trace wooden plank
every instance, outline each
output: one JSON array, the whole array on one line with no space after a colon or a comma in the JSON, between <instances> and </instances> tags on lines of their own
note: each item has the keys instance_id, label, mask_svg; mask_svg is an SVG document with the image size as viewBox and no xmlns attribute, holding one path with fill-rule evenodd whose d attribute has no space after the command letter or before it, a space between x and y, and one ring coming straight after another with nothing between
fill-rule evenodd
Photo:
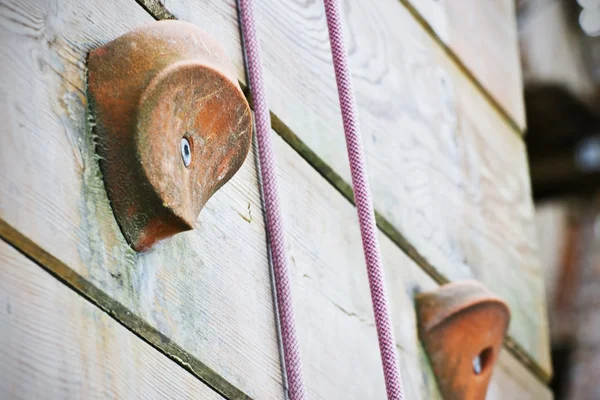
<instances>
[{"instance_id":1,"label":"wooden plank","mask_svg":"<svg viewBox=\"0 0 600 400\"><path fill-rule=\"evenodd\" d=\"M306 258L306 251L301 250L296 254L295 264L309 266L303 270L295 270L295 288L301 313L305 316L299 320L300 342L306 355L309 394L315 398L329 398L335 394L348 395L352 398L363 398L365 394L375 398L385 397L382 385L377 385L373 377L381 379L372 317L370 310L363 266L353 254L349 254L349 264L323 265L323 259L332 257L313 257L315 264L302 264L301 258ZM6 287L0 285L0 298L6 299L6 306L1 303L0 312L5 310L9 319L12 314L31 316L27 320L42 321L45 328L58 326L57 331L67 328L66 339L71 335L80 336L83 330L89 343L95 337L100 339L103 355L107 355L107 326L115 326L134 337L103 313L68 290L0 240L0 276ZM388 270L388 283L392 289L392 310L397 318L395 326L405 382L406 395L418 399L439 399L433 376L416 337L416 322L413 307L413 296L417 291L434 289L437 285L388 239L382 236L382 248ZM507 352L503 350L490 386L488 399L503 399L511 396L521 399L552 399L551 392ZM41 383L47 387L64 391L62 398L70 398L64 394L79 395L89 387L80 388L80 379L73 382L59 379L64 371L58 370L48 376ZM334 190L311 170L307 169L307 174L300 177L299 184L317 181L317 189ZM18 378L4 373L0 386L21 391ZM355 210L340 196L334 193L332 197L346 215ZM358 231L342 240L352 245L353 251L358 248ZM20 330L19 338L32 336L31 325L18 320L25 327ZM14 329L0 330L3 341L13 340ZM297 157L285 165L292 171L304 162ZM44 365L56 363L56 353L45 348L49 356ZM331 242L329 233L321 230L322 239L317 232L315 242L320 239ZM340 219L334 217L326 221L341 230ZM90 329L89 319L102 323L99 330ZM339 276L346 272L349 265L351 273L341 283ZM319 217L330 215L325 207L320 207ZM82 354L95 354L91 343ZM33 309L22 313L14 304ZM150 364L159 372L166 366ZM80 304L87 305L88 310L82 314ZM88 370L88 379L94 389L95 380L90 378ZM14 357L22 357L22 352L15 351ZM81 339L65 342L69 344L78 343ZM115 369L109 369L113 372L105 376L112 378ZM2 354L3 366L8 357ZM54 317L58 309L61 317ZM81 314L88 319L80 321ZM354 293L347 293L349 289L355 289ZM287 198L293 194L285 191ZM122 357L122 347L117 347ZM51 336L44 331L44 338ZM3 323L2 327L14 327ZM341 369L334 366L345 365ZM42 316L29 314L42 313ZM350 288L345 281L351 282ZM323 395L324 390L331 392ZM63 349L63 353L72 354Z\"/></svg>"},{"instance_id":2,"label":"wooden plank","mask_svg":"<svg viewBox=\"0 0 600 400\"><path fill-rule=\"evenodd\" d=\"M489 1L467 0L456 1L448 0L399 0L404 4L433 31L438 40L450 49L452 57L456 57L457 62L466 68L468 74L472 75L491 96L493 101L505 110L520 130L524 130L526 126L519 44L515 4L515 0L495 0Z\"/></svg>"},{"instance_id":3,"label":"wooden plank","mask_svg":"<svg viewBox=\"0 0 600 400\"><path fill-rule=\"evenodd\" d=\"M385 398L383 379L380 371L376 336L355 208L349 203L297 154L293 152L277 137L276 146L282 180L282 200L286 211L285 222L291 234L289 246L293 263L292 276L300 344L306 368L306 379L311 389L315 385L322 390L308 393L310 398L333 398L344 388L349 389L339 398ZM414 295L421 291L433 290L439 285L386 236L380 233L381 246L391 304L392 315L407 399L435 399L439 397L430 368L417 336L417 322L414 307ZM507 351L503 350L489 390L488 399L552 399L550 391ZM372 379L377 385L365 383Z\"/></svg>"},{"instance_id":4,"label":"wooden plank","mask_svg":"<svg viewBox=\"0 0 600 400\"><path fill-rule=\"evenodd\" d=\"M549 346L543 286L537 252L526 153L523 143L447 55L418 24L407 10L395 0L383 0L373 3L345 3L344 15L350 43L350 62L353 73L375 206L380 216L380 228L440 281L477 277L510 303L516 323L511 325L510 332L515 346L543 376L550 376ZM351 198L350 177L322 4L263 1L256 5L259 32L262 38L266 87L275 117L274 128L340 190ZM196 23L219 39L236 65L239 79L245 80L234 1L208 2L169 0L164 4L176 17Z\"/></svg>"},{"instance_id":5,"label":"wooden plank","mask_svg":"<svg viewBox=\"0 0 600 400\"><path fill-rule=\"evenodd\" d=\"M253 153L237 176L211 199L201 214L197 230L179 236L147 254L133 254L123 240L111 213L93 152L86 112L84 59L88 50L150 19L134 2L105 1L101 7L83 6L71 0L57 5L31 0L4 10L1 33L7 44L0 51L2 116L5 121L0 137L0 217L17 231L4 227L2 236L14 243L74 287L74 273L90 283L76 288L100 303L109 295L114 303L103 304L117 319L127 320L129 313L138 317L131 328L164 351L164 337L177 343L182 352L170 354L184 366L198 360L228 383L253 398L268 399L282 397L281 376L263 226ZM369 398L383 395L383 384L354 207L278 137L276 141L293 265L295 297L309 392L315 398ZM423 278L391 281L390 287L396 288L394 306L398 338L409 394L426 399L437 397L435 385L417 340L412 298L415 285L436 287L432 280L387 239L385 260L396 270L406 270ZM46 27L42 35L24 34L18 21L37 20L41 15ZM202 368L193 372L222 389L224 384ZM523 389L525 394L544 389L528 372L524 374L532 385Z\"/></svg>"},{"instance_id":6,"label":"wooden plank","mask_svg":"<svg viewBox=\"0 0 600 400\"><path fill-rule=\"evenodd\" d=\"M490 108L482 101L474 101L478 98L476 89L464 80L457 80L457 106L462 117L459 123L464 127L465 155L462 166L464 179L460 181L469 193L477 193L476 197L462 196L457 199L461 204L458 209L462 212L455 217L464 218L466 230L458 229L460 241L467 237L465 256L467 264L475 266L471 268L474 277L486 283L510 303L512 315L512 322L509 330L511 346L518 354L526 353L537 365L526 359L521 360L534 368L548 380L552 372L550 354L550 344L544 283L538 254L537 235L535 227L535 211L533 206L525 144L509 132L508 128L497 113L486 113ZM452 279L460 278L460 273L450 273Z\"/></svg>"},{"instance_id":7,"label":"wooden plank","mask_svg":"<svg viewBox=\"0 0 600 400\"><path fill-rule=\"evenodd\" d=\"M0 239L0 399L105 399L109 398L122 399L128 398L149 399L222 399L219 395L115 321L108 315L76 294Z\"/></svg>"}]
</instances>

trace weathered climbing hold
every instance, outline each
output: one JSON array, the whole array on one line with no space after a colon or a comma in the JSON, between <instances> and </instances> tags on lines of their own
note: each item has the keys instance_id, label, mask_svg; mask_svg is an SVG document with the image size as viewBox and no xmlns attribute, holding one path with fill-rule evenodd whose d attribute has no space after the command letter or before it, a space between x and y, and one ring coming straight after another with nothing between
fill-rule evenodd
<instances>
[{"instance_id":1,"label":"weathered climbing hold","mask_svg":"<svg viewBox=\"0 0 600 400\"><path fill-rule=\"evenodd\" d=\"M447 284L434 291L417 295L417 313L419 325L419 336L424 345L435 373L444 400L481 400L485 399L493 367L497 359L510 319L510 311L506 303L477 281L468 281Z\"/></svg>"},{"instance_id":2,"label":"weathered climbing hold","mask_svg":"<svg viewBox=\"0 0 600 400\"><path fill-rule=\"evenodd\" d=\"M90 52L88 60L88 80L91 109L96 121L95 131L98 137L97 151L101 159L100 164L108 194L116 219L126 239L136 251L146 250L158 241L183 231L192 229L204 204L241 166L251 146L252 118L248 104L237 82L233 68L219 44L197 26L179 21L161 21L148 24L126 34L105 45Z\"/></svg>"}]
</instances>

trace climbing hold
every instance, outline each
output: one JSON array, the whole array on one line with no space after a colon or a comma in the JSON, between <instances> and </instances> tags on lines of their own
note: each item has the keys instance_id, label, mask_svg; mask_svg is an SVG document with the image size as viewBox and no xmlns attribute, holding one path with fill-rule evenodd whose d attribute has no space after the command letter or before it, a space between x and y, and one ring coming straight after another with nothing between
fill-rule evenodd
<instances>
[{"instance_id":1,"label":"climbing hold","mask_svg":"<svg viewBox=\"0 0 600 400\"><path fill-rule=\"evenodd\" d=\"M117 221L127 241L137 251L146 250L158 241L180 232L192 229L204 204L242 166L251 144L252 118L249 106L237 82L234 70L220 45L206 33L195 25L179 21L159 21L140 27L91 52L88 59L88 80L91 110L96 121L97 150L107 192Z\"/></svg>"},{"instance_id":2,"label":"climbing hold","mask_svg":"<svg viewBox=\"0 0 600 400\"><path fill-rule=\"evenodd\" d=\"M483 285L475 281L446 284L434 291L417 295L417 313L419 325L419 335L429 356L442 395L445 400L484 400L493 368L500 351L510 318L510 311L506 303L491 292Z\"/></svg>"}]
</instances>

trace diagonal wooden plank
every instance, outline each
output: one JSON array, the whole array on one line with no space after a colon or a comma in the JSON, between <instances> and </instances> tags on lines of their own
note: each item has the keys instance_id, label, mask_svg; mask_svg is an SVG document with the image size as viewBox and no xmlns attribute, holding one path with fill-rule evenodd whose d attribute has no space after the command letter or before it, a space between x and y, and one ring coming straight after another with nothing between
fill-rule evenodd
<instances>
[{"instance_id":1,"label":"diagonal wooden plank","mask_svg":"<svg viewBox=\"0 0 600 400\"><path fill-rule=\"evenodd\" d=\"M281 165L281 174L292 179L284 181L295 183L285 185L283 194L286 204L295 205L297 212L287 214L287 223L295 227L290 250L292 256L296 298L299 306L299 329L307 366L307 375L311 398L330 398L338 393L350 398L378 397L384 394L377 352L375 332L364 268L361 261L358 231L352 206L301 160L299 156L292 152ZM407 395L419 399L439 398L433 377L417 338L413 299L414 294L422 290L433 290L437 285L386 237L382 236L382 248L387 274L396 331ZM74 272L7 225L0 224L0 235L75 290L88 298L152 344L194 373L197 362L191 354L173 344L165 337L153 342L153 337L148 335L152 328L126 310L120 311L121 306L80 278L74 277ZM508 353L502 353L490 389L489 399L503 399L511 396L521 399L551 399L550 391ZM286 150L286 145L279 140L279 150ZM309 188L299 193L295 185ZM309 216L319 220L320 224L311 223ZM315 193L320 193L321 201L314 201ZM230 391L227 398L239 398ZM335 250L346 248L342 253Z\"/></svg>"},{"instance_id":2,"label":"diagonal wooden plank","mask_svg":"<svg viewBox=\"0 0 600 400\"><path fill-rule=\"evenodd\" d=\"M360 269L355 257L348 255L350 262L342 267L353 266L347 278L359 296L350 296L339 288L349 286L339 282L339 275L330 272L331 267L322 263L335 255L330 250L326 256L309 255L314 264L308 263L295 288L304 314L301 320L302 343L308 354L311 396L315 398L329 398L348 390L348 398L378 397L377 392L384 397L383 387L365 384L373 378L380 378L376 348L373 341L375 334L364 282L364 268ZM386 238L382 236L382 248L388 270L388 282L392 288L391 297L396 323L395 327L407 395L417 399L439 399L433 376L417 339L413 300L413 295L420 290L433 290L437 285ZM0 224L0 236L18 247L20 251L73 289L110 314L114 318L185 368L196 374L197 361L190 354L170 343L168 338L162 336L160 342L154 342L144 321L138 320L129 312L121 313L118 304L97 289L90 288L90 284L75 278L73 272L6 224ZM510 354L502 352L489 389L488 399L503 399L511 396L521 399L552 399L550 391ZM0 251L0 266L13 267L13 249L5 263L4 251ZM306 252L301 248L292 258L297 266L306 258ZM2 382L9 386L19 385L20 380L7 374ZM337 216L325 221L328 227L334 226L343 229ZM328 230L327 238L333 237L335 242L352 241L351 237L332 236ZM78 391L79 387L76 382L64 389L68 395ZM315 171L308 170L307 175L301 177L299 183L315 178ZM343 209L349 211L353 208L339 196L335 196ZM46 307L55 305L54 297L46 295L44 299ZM12 331L0 330L0 334L8 340L13 340ZM321 186L327 191L333 190L316 176L317 187ZM27 285L36 284L34 273L27 277ZM17 284L9 287L20 295L25 294ZM225 398L241 398L239 394L228 391ZM283 167L293 166L294 162L304 163L297 158ZM105 342L105 338L97 336L96 341ZM324 240L316 233L315 241ZM56 362L55 358L48 358L49 363ZM371 378L365 377L365 371L369 371ZM331 277L338 285L331 285ZM9 284L10 278L2 281ZM56 384L50 379L49 385ZM327 368L332 361L334 366ZM8 267L5 272L10 275Z\"/></svg>"},{"instance_id":3,"label":"diagonal wooden plank","mask_svg":"<svg viewBox=\"0 0 600 400\"><path fill-rule=\"evenodd\" d=\"M119 324L107 314L70 290L2 240L0 242L0 399L37 399L41 398L70 399L142 398L147 399L186 399L193 398L211 400L222 399L222 397Z\"/></svg>"},{"instance_id":4,"label":"diagonal wooden plank","mask_svg":"<svg viewBox=\"0 0 600 400\"><path fill-rule=\"evenodd\" d=\"M25 236L0 219L0 239L13 246L26 257L39 265L62 283L112 317L116 321L153 347L191 373L197 378L204 382L216 392L221 394L229 399L250 399L247 395L219 375L204 363L196 358L171 339L110 296L100 288L97 287Z\"/></svg>"},{"instance_id":5,"label":"diagonal wooden plank","mask_svg":"<svg viewBox=\"0 0 600 400\"><path fill-rule=\"evenodd\" d=\"M399 0L408 9L462 70L490 103L518 133L522 134L526 127L518 33L515 4L515 0L498 0L488 1L466 0L457 1L445 0Z\"/></svg>"}]
</instances>

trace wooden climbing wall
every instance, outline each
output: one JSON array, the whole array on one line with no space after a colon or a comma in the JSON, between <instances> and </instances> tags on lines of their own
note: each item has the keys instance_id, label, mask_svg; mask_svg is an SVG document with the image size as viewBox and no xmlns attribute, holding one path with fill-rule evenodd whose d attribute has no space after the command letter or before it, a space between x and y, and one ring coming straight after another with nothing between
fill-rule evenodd
<instances>
[{"instance_id":1,"label":"wooden climbing wall","mask_svg":"<svg viewBox=\"0 0 600 400\"><path fill-rule=\"evenodd\" d=\"M86 93L86 58L89 51L153 19L176 18L197 24L221 42L235 66L241 85L245 80L235 0L137 0L0 0L0 237L0 398L143 398L223 398L283 399L284 390L255 154L252 150L240 172L209 201L199 216L197 229L177 236L148 253L135 254L124 241L108 202L93 145ZM440 1L343 1L350 56L380 234L395 331L407 399L439 399L436 381L417 337L413 295L450 281L475 277L507 301L513 310L511 326L487 398L551 399L546 383L551 374L545 302L539 264L525 148L521 135L525 127L513 1L495 0L488 6ZM345 149L322 2L264 0L256 3L276 150L292 270L294 300L309 399L383 399L385 393Z\"/></svg>"}]
</instances>

